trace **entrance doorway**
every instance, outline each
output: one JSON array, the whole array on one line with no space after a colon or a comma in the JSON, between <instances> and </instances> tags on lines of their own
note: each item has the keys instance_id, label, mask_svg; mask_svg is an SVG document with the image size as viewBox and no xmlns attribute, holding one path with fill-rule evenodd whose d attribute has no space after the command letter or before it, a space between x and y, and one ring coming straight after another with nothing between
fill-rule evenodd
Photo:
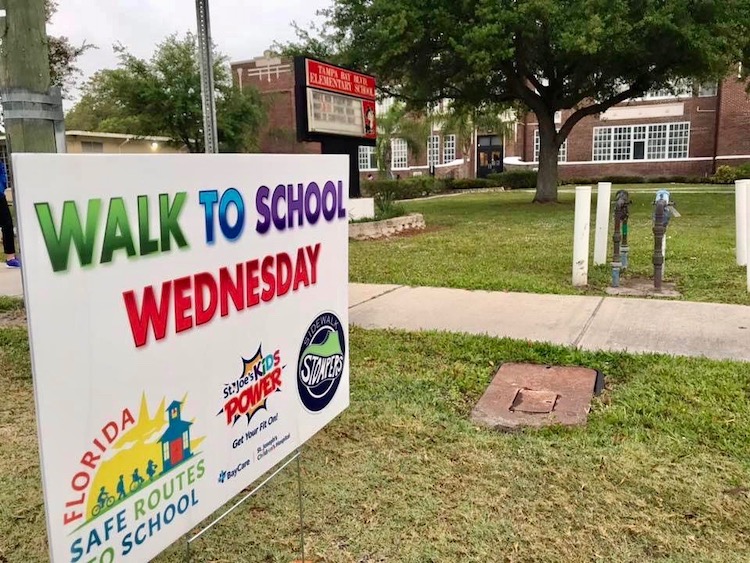
<instances>
[{"instance_id":1,"label":"entrance doorway","mask_svg":"<svg viewBox=\"0 0 750 563\"><path fill-rule=\"evenodd\" d=\"M502 137L495 135L480 135L477 139L477 155L478 159L477 166L477 178L485 178L492 173L498 173L503 171L503 152Z\"/></svg>"}]
</instances>

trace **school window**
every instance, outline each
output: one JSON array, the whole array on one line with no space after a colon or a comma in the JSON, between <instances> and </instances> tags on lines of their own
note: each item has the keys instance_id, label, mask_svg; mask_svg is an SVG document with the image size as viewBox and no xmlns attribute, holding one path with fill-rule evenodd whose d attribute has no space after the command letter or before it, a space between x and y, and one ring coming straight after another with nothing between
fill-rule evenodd
<instances>
[{"instance_id":1,"label":"school window","mask_svg":"<svg viewBox=\"0 0 750 563\"><path fill-rule=\"evenodd\" d=\"M443 163L448 163L453 161L456 157L456 135L447 135L444 139L443 159Z\"/></svg>"},{"instance_id":2,"label":"school window","mask_svg":"<svg viewBox=\"0 0 750 563\"><path fill-rule=\"evenodd\" d=\"M103 153L103 143L101 142L81 141L82 152L87 153Z\"/></svg>"},{"instance_id":3,"label":"school window","mask_svg":"<svg viewBox=\"0 0 750 563\"><path fill-rule=\"evenodd\" d=\"M189 447L189 436L187 431L186 430L183 434L182 440L183 442L183 448L186 449Z\"/></svg>"},{"instance_id":4,"label":"school window","mask_svg":"<svg viewBox=\"0 0 750 563\"><path fill-rule=\"evenodd\" d=\"M602 127L595 128L593 134L593 161L623 161L676 159L687 158L689 153L690 123L686 122L661 124L626 126Z\"/></svg>"},{"instance_id":5,"label":"school window","mask_svg":"<svg viewBox=\"0 0 750 563\"><path fill-rule=\"evenodd\" d=\"M377 169L376 155L375 151L375 147L369 146L360 146L358 156L359 170L362 171L373 170Z\"/></svg>"},{"instance_id":6,"label":"school window","mask_svg":"<svg viewBox=\"0 0 750 563\"><path fill-rule=\"evenodd\" d=\"M540 134L538 128L534 132L534 162L538 162L539 158L540 148ZM560 147L558 154L558 162L567 162L567 138Z\"/></svg>"},{"instance_id":7,"label":"school window","mask_svg":"<svg viewBox=\"0 0 750 563\"><path fill-rule=\"evenodd\" d=\"M393 139L392 144L392 169L396 170L401 169L408 169L408 149L406 141L403 139Z\"/></svg>"},{"instance_id":8,"label":"school window","mask_svg":"<svg viewBox=\"0 0 750 563\"><path fill-rule=\"evenodd\" d=\"M427 163L428 167L437 166L440 162L440 139L439 135L430 135L427 145Z\"/></svg>"}]
</instances>

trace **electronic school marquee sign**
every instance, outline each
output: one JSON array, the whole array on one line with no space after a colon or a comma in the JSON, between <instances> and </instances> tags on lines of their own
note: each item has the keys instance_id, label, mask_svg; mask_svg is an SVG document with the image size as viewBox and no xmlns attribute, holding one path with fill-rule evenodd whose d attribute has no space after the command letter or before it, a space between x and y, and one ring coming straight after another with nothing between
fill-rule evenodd
<instances>
[{"instance_id":1,"label":"electronic school marquee sign","mask_svg":"<svg viewBox=\"0 0 750 563\"><path fill-rule=\"evenodd\" d=\"M324 141L330 137L349 138L353 140L359 140L358 145L373 145L377 136L376 111L376 82L374 77L316 60L298 56L295 60L295 68L297 128L300 140L309 141Z\"/></svg>"},{"instance_id":2,"label":"electronic school marquee sign","mask_svg":"<svg viewBox=\"0 0 750 563\"><path fill-rule=\"evenodd\" d=\"M26 303L28 313L46 513L51 557L54 562L147 561L178 539L315 434L349 405L347 158L334 155L194 155L135 156L13 155Z\"/></svg>"}]
</instances>

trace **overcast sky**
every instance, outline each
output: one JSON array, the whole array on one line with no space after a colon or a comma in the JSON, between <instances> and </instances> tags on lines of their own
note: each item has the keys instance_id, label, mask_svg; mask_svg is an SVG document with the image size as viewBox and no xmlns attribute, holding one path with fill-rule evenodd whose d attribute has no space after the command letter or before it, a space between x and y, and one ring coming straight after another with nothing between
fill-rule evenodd
<instances>
[{"instance_id":1,"label":"overcast sky","mask_svg":"<svg viewBox=\"0 0 750 563\"><path fill-rule=\"evenodd\" d=\"M133 54L146 58L153 52L155 45L169 34L196 30L195 0L58 0L59 8L48 29L49 34L68 36L76 45L86 41L97 46L82 56L79 65L86 78L98 69L115 67L117 61L111 46L118 41L128 47ZM275 40L284 41L295 38L290 22L295 21L302 26L314 19L316 10L329 6L330 0L210 0L211 28L213 39L220 51L228 55L231 60L245 60L261 55Z\"/></svg>"}]
</instances>

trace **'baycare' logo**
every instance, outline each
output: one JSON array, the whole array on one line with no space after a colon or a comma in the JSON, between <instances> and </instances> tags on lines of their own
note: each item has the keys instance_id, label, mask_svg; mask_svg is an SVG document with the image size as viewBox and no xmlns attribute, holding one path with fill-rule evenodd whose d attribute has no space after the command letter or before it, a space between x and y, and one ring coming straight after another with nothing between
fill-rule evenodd
<instances>
[{"instance_id":1,"label":"'baycare' logo","mask_svg":"<svg viewBox=\"0 0 750 563\"><path fill-rule=\"evenodd\" d=\"M323 313L314 320L306 332L301 345L297 371L298 390L302 403L309 411L318 412L324 409L332 400L338 387L344 370L345 358L345 335L340 321L334 313Z\"/></svg>"},{"instance_id":2,"label":"'baycare' logo","mask_svg":"<svg viewBox=\"0 0 750 563\"><path fill-rule=\"evenodd\" d=\"M281 390L281 377L284 366L281 366L280 350L276 350L273 354L264 355L260 346L251 360L242 359L243 365L241 376L235 381L225 384L223 392L225 403L217 415L225 414L226 425L233 426L242 416L246 416L249 424L254 414L266 407L268 397L274 393Z\"/></svg>"}]
</instances>

